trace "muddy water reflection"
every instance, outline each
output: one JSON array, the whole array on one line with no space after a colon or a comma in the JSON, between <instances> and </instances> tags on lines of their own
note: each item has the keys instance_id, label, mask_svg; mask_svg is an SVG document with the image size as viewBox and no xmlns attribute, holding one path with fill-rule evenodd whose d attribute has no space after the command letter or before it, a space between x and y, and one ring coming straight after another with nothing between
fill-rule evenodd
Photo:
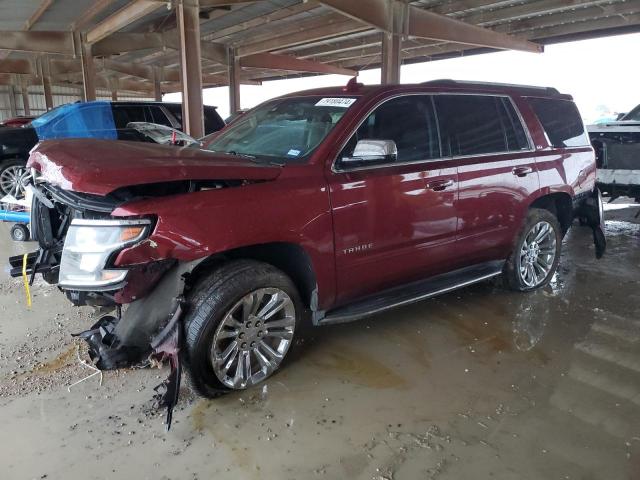
<instances>
[{"instance_id":1,"label":"muddy water reflection","mask_svg":"<svg viewBox=\"0 0 640 480\"><path fill-rule=\"evenodd\" d=\"M356 323L315 330L292 363L269 383L266 390L250 391L199 403L192 412L193 427L214 439L219 452L227 451L231 459L230 471L260 478L284 474L288 478L476 478L575 478L640 479L640 322L636 313L640 300L638 268L640 262L639 229L621 220L610 231L610 255L601 261L594 260L589 232L574 231L568 236L561 270L546 290L524 295L509 292L494 284L487 283Z\"/></svg>"}]
</instances>

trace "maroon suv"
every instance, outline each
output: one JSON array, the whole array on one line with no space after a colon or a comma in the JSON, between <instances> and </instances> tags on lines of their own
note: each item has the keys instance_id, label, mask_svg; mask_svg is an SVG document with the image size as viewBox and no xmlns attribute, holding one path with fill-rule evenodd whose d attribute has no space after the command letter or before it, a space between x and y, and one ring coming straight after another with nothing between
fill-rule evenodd
<instances>
[{"instance_id":1,"label":"maroon suv","mask_svg":"<svg viewBox=\"0 0 640 480\"><path fill-rule=\"evenodd\" d=\"M74 304L109 307L114 311L81 335L90 343L90 352L100 368L116 368L142 361L152 353L170 356L174 369L166 384L165 401L170 407L176 399L182 359L198 391L209 398L228 390L249 388L276 372L304 322L321 325L353 320L501 275L510 289L528 291L547 285L557 269L563 237L577 216L593 228L597 256L604 252L601 201L595 186L595 155L573 100L552 88L440 81L417 85L363 86L352 81L346 88L326 88L289 95L263 103L211 138L199 149L94 140L45 141L33 150L28 164L33 170L32 231L41 248L28 257L28 274L41 273L48 282L57 283ZM21 275L22 258L11 258L14 276Z\"/></svg>"}]
</instances>

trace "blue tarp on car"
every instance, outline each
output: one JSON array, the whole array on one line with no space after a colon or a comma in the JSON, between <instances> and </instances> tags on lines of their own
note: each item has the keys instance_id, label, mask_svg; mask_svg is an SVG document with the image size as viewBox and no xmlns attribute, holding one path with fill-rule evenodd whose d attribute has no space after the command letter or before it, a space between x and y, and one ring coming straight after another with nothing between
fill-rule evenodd
<instances>
[{"instance_id":1,"label":"blue tarp on car","mask_svg":"<svg viewBox=\"0 0 640 480\"><path fill-rule=\"evenodd\" d=\"M76 103L63 105L52 110L35 119L31 122L40 140L64 138L84 138L117 139L117 133L110 102L102 101L92 101L94 102Z\"/></svg>"}]
</instances>

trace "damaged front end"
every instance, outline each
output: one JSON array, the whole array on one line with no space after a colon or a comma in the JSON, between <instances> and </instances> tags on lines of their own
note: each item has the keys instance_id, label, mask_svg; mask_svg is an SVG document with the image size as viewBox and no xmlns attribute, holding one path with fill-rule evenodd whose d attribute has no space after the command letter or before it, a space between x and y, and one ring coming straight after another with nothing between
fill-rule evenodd
<instances>
[{"instance_id":1,"label":"damaged front end","mask_svg":"<svg viewBox=\"0 0 640 480\"><path fill-rule=\"evenodd\" d=\"M32 233L39 246L39 250L27 255L26 272L31 283L38 272L49 284L57 284L73 304L97 307L106 313L89 330L76 334L88 343L90 356L96 367L102 370L116 369L149 363L149 359L168 360L171 367L170 377L159 386L158 405L167 407L167 429L170 423L172 410L177 400L180 383L181 370L179 353L182 333L180 320L186 277L199 262L180 262L169 258L129 265L118 265L118 254L146 242L153 230L155 218L117 218L110 213L127 199L115 195L99 196L69 191L35 179L30 186L34 193L31 214ZM11 276L18 277L23 275L23 256L10 257Z\"/></svg>"}]
</instances>

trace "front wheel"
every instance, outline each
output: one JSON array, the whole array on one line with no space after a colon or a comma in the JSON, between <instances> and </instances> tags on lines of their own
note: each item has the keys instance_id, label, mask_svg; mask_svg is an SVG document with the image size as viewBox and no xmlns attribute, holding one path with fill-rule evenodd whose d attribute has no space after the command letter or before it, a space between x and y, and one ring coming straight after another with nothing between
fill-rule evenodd
<instances>
[{"instance_id":1,"label":"front wheel","mask_svg":"<svg viewBox=\"0 0 640 480\"><path fill-rule=\"evenodd\" d=\"M530 291L547 285L551 280L558 267L561 251L562 231L556 216L546 209L530 209L522 230L516 242L515 247L505 266L504 276L507 286L517 291Z\"/></svg>"},{"instance_id":2,"label":"front wheel","mask_svg":"<svg viewBox=\"0 0 640 480\"><path fill-rule=\"evenodd\" d=\"M13 161L6 162L0 166L0 197L4 197L6 195L10 195L17 199L25 198L25 184L26 180L29 175L25 162L18 160L11 160Z\"/></svg>"},{"instance_id":3,"label":"front wheel","mask_svg":"<svg viewBox=\"0 0 640 480\"><path fill-rule=\"evenodd\" d=\"M211 398L231 390L246 389L263 381L279 369L293 342L303 311L303 306L295 285L284 273L272 266L261 262L242 260L224 265L202 280L189 301L189 312L185 320L187 367L193 387L202 395Z\"/></svg>"}]
</instances>

